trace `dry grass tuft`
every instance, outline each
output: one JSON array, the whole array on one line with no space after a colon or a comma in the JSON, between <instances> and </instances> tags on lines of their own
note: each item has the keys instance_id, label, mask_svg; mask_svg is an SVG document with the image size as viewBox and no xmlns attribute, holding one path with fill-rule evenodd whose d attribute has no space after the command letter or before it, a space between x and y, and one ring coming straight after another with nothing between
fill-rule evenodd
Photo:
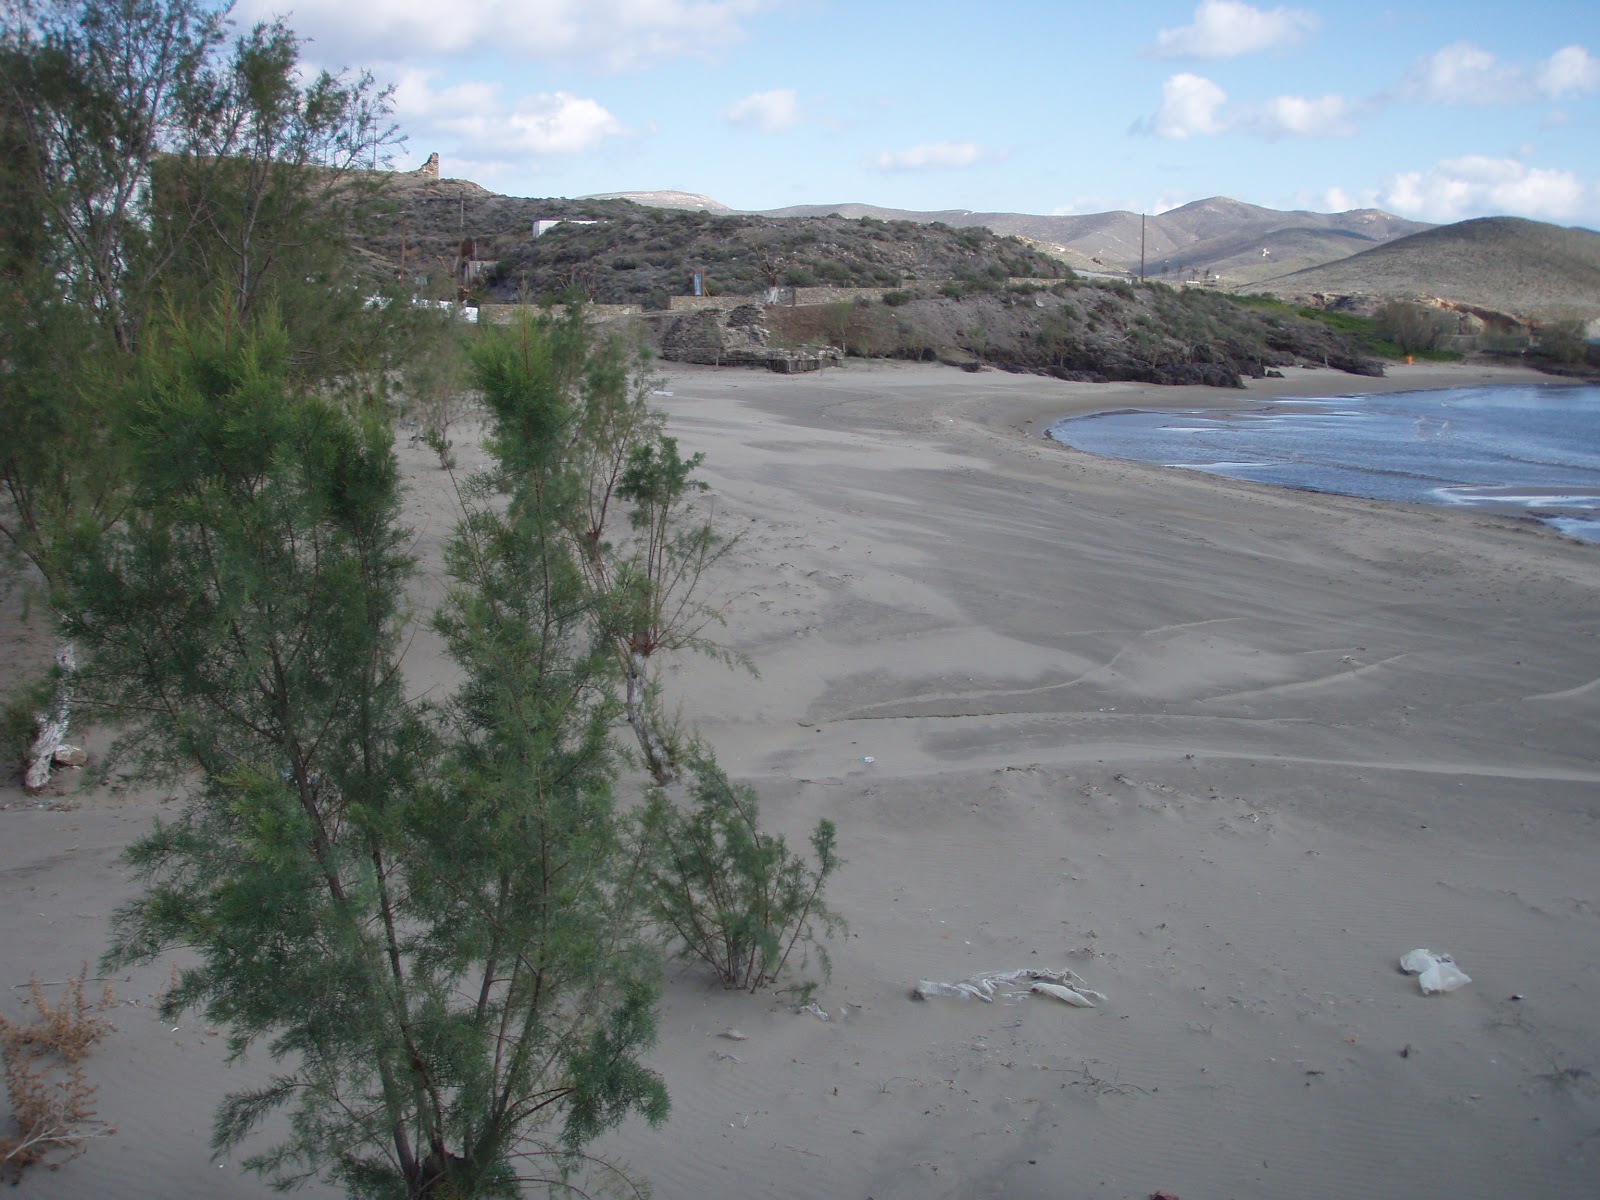
<instances>
[{"instance_id":1,"label":"dry grass tuft","mask_svg":"<svg viewBox=\"0 0 1600 1200\"><path fill-rule=\"evenodd\" d=\"M14 1020L0 1013L0 1059L15 1132L0 1135L0 1178L16 1183L25 1168L61 1151L69 1157L81 1151L85 1140L114 1131L96 1116L93 1103L96 1088L87 1082L81 1062L110 1028L109 1021L97 1016L84 995L88 966L78 976L65 981L63 997L52 1006L38 977L30 978L29 995L35 1018ZM114 1000L109 983L103 990L99 1008L108 1008Z\"/></svg>"}]
</instances>

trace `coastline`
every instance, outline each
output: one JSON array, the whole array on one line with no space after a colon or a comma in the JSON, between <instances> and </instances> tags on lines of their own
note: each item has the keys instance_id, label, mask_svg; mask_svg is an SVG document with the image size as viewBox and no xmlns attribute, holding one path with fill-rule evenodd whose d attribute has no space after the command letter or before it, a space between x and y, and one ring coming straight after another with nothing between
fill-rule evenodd
<instances>
[{"instance_id":1,"label":"coastline","mask_svg":"<svg viewBox=\"0 0 1600 1200\"><path fill-rule=\"evenodd\" d=\"M1128 388L1126 406L1157 410L1180 408L1226 408L1230 398L1266 399L1276 397L1294 398L1346 396L1485 386L1560 386L1561 380L1529 368L1462 363L1420 363L1411 365L1386 363L1386 375L1380 378L1357 376L1329 369L1283 368L1283 378L1246 379L1243 390L1196 387L1164 388L1143 384L1076 385L1077 387ZM1069 397L1067 410L1052 419L1044 414L1032 414L1030 430L1041 436L1052 420L1106 411L1107 407L1093 396L1076 391Z\"/></svg>"},{"instance_id":2,"label":"coastline","mask_svg":"<svg viewBox=\"0 0 1600 1200\"><path fill-rule=\"evenodd\" d=\"M1513 517L1281 489L1081 454L1038 435L1062 415L1120 407L1190 407L1250 395L1312 395L1478 385L1486 369L1428 364L1373 380L1314 370L1232 391L1097 385L934 367L855 363L816 377L669 367L661 405L686 451L703 451L717 520L743 536L718 583L729 605L720 638L755 661L758 677L687 659L667 682L733 776L759 789L764 820L798 847L821 816L837 822L843 866L827 899L851 924L817 997L827 1023L769 996L727 995L689 966L669 969L656 1052L675 1107L663 1129L625 1126L596 1147L649 1179L657 1197L839 1195L893 1200L1002 1195L1413 1197L1447 1185L1453 1197L1588 1197L1600 1172L1600 1037L1591 1018L1600 940L1597 840L1600 564L1592 548ZM235 1067L198 1017L163 1026L149 1006L167 980L162 966L117 980L116 1030L86 1064L117 1135L25 1185L38 1197L269 1194L233 1162L211 1163L205 1134L219 1098L270 1073L264 1050ZM0 912L0 950L15 982L61 978L99 955L109 914L131 888L119 848L173 806L163 793L64 796L72 807L39 811L8 787L0 797L0 873L14 902ZM1087 1011L1032 997L992 1005L908 998L916 982L1033 966L1074 969L1109 1000ZM425 569L450 518L447 480L428 449L397 446ZM1423 996L1395 961L1422 946L1453 953L1474 982L1451 996ZM439 646L423 631L406 659L414 687L448 685ZM8 680L32 652L10 606L0 656ZM1495 369L1486 381L1549 382L1537 373Z\"/></svg>"},{"instance_id":3,"label":"coastline","mask_svg":"<svg viewBox=\"0 0 1600 1200\"><path fill-rule=\"evenodd\" d=\"M1293 381L1295 388L1256 392L1229 402L1181 406L1180 432L1201 435L1196 441L1165 432L1173 427L1171 406L1138 402L1111 410L1100 407L1047 423L1044 436L1092 453L1200 471L1298 490L1357 496L1391 502L1436 504L1535 519L1565 535L1600 544L1600 476L1580 464L1597 430L1580 425L1539 434L1539 413L1526 414L1519 399L1535 392L1551 397L1550 416L1563 411L1600 413L1593 405L1600 391L1580 380L1527 379L1527 372L1515 371L1502 378L1472 378L1470 382L1426 380L1428 387L1308 391L1304 377ZM1386 433L1375 435L1367 422L1329 427L1320 435L1292 417L1260 425L1253 419L1297 414L1349 416L1351 411L1390 414ZM1441 392L1465 397L1482 390L1492 398L1514 390L1519 402L1514 410L1470 400L1459 415L1464 433L1445 435L1457 425ZM1574 389L1589 397L1588 407L1568 410L1561 393ZM1423 452L1412 438L1425 413L1431 445ZM1502 413L1503 425L1473 417L1479 412ZM1109 426L1092 419L1113 417Z\"/></svg>"}]
</instances>

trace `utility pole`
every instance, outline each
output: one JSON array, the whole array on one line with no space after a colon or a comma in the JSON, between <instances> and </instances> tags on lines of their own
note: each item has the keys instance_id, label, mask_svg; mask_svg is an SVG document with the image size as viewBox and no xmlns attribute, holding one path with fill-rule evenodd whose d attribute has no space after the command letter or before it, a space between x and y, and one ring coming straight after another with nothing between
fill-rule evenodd
<instances>
[{"instance_id":1,"label":"utility pole","mask_svg":"<svg viewBox=\"0 0 1600 1200\"><path fill-rule=\"evenodd\" d=\"M1141 213L1141 247L1140 270L1140 279L1142 283L1145 279L1146 239L1146 214Z\"/></svg>"}]
</instances>

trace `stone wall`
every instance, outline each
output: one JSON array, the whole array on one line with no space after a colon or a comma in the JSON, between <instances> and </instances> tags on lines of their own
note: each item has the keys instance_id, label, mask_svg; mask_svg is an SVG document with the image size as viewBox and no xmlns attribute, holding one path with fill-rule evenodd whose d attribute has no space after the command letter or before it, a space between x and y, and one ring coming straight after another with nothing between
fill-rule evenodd
<instances>
[{"instance_id":1,"label":"stone wall","mask_svg":"<svg viewBox=\"0 0 1600 1200\"><path fill-rule=\"evenodd\" d=\"M520 310L536 314L543 310L541 305L487 304L480 306L480 322L502 325L511 324ZM640 315L640 308L636 305L613 305L591 304L585 307L586 313L596 321L613 320Z\"/></svg>"},{"instance_id":2,"label":"stone wall","mask_svg":"<svg viewBox=\"0 0 1600 1200\"><path fill-rule=\"evenodd\" d=\"M742 296L675 296L669 297L668 311L678 313L705 311L727 312L742 305L761 302L760 297Z\"/></svg>"},{"instance_id":3,"label":"stone wall","mask_svg":"<svg viewBox=\"0 0 1600 1200\"><path fill-rule=\"evenodd\" d=\"M745 296L744 302L727 309L707 308L688 313L664 313L650 314L663 360L717 366L756 366L780 373L799 373L819 370L824 367L842 365L841 353L832 347L779 347L771 345L771 336L764 323L762 305Z\"/></svg>"}]
</instances>

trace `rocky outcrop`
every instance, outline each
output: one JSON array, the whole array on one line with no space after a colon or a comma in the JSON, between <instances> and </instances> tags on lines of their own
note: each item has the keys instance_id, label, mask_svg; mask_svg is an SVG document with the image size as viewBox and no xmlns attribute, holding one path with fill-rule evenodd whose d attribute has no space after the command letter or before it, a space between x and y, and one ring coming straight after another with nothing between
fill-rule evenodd
<instances>
[{"instance_id":1,"label":"rocky outcrop","mask_svg":"<svg viewBox=\"0 0 1600 1200\"><path fill-rule=\"evenodd\" d=\"M440 178L440 162L438 153L433 151L422 166L412 173L419 178L436 180Z\"/></svg>"},{"instance_id":2,"label":"rocky outcrop","mask_svg":"<svg viewBox=\"0 0 1600 1200\"><path fill-rule=\"evenodd\" d=\"M710 309L666 318L658 326L657 340L661 357L668 361L721 366L761 366L778 373L801 373L843 364L840 352L832 347L779 347L771 344L771 334L764 321L764 310L757 304L744 304L725 312Z\"/></svg>"}]
</instances>

